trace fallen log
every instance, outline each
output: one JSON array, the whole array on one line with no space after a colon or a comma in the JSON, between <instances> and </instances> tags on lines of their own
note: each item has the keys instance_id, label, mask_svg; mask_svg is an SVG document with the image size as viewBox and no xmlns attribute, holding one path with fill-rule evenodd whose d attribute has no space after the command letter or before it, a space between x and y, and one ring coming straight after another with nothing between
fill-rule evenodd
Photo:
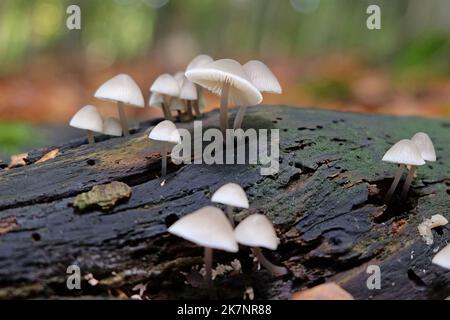
<instances>
[{"instance_id":1,"label":"fallen log","mask_svg":"<svg viewBox=\"0 0 450 320\"><path fill-rule=\"evenodd\" d=\"M275 223L281 243L277 251L264 253L275 263L286 266L290 272L282 278L274 278L264 270L255 271L249 250L243 246L237 255L214 251L215 262L227 267L239 260L240 268L218 268L215 282L218 298L241 298L250 287L256 299L289 299L293 292L325 282L334 281L358 299L443 299L450 295L450 272L431 264L432 256L449 241L449 227L434 229L434 244L428 247L419 235L417 227L424 219L438 213L450 220L450 125L449 121L333 112L276 106L259 106L248 109L242 128L280 129L280 171L273 176L261 176L259 165L190 165L170 166L164 185L159 177L160 159L158 147L147 138L148 128L156 124L157 120L145 123L126 138L100 138L100 142L90 146L82 139L59 146L53 146L28 153L25 166L11 169L0 169L0 299L19 298L90 297L108 298L132 296L136 285L146 285L145 296L152 299L179 298L196 299L207 296L207 292L195 284L202 265L202 249L166 233L167 227L182 216L209 204L211 194L225 182L236 182L243 186L249 196L250 208L237 214L238 221L251 213L263 213ZM396 165L380 162L384 152L399 139L411 137L416 131L425 131L432 137L438 156L438 161L420 167L407 201L403 203L396 199L387 207L383 202L383 197L394 177ZM107 184L115 181L123 182L132 188L131 196L105 211L98 208L80 212L73 207L75 197L98 185ZM69 290L66 285L69 265L78 265L83 276L80 290ZM378 265L381 271L381 288L370 290L367 285L368 265ZM205 115L203 126L208 127L218 124L218 112ZM45 154L56 148L60 151L55 158L37 163ZM178 125L192 130L191 122Z\"/></svg>"}]
</instances>

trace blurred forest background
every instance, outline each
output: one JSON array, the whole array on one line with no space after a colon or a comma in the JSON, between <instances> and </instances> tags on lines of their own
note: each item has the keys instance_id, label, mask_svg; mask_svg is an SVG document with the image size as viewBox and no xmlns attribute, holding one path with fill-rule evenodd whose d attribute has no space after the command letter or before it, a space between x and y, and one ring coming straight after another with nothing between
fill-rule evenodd
<instances>
[{"instance_id":1,"label":"blurred forest background","mask_svg":"<svg viewBox=\"0 0 450 320\"><path fill-rule=\"evenodd\" d=\"M0 0L0 158L7 159L10 155L36 146L59 142L84 133L67 128L69 119L84 104L95 104L104 115L116 114L113 105L92 98L96 88L106 80L118 73L128 73L137 81L147 100L149 86L160 73L181 71L196 54L205 53L216 59L228 57L244 63L250 59L259 59L268 64L279 78L284 91L281 96L265 95L265 103L276 103L351 111L448 118L450 114L450 1L444 0L151 0ZM66 8L74 3L81 7L82 29L69 31L66 26ZM381 6L382 30L368 30L366 9L371 3ZM135 122L160 115L152 109L127 108L127 113ZM208 96L208 106L213 109L217 104L216 97Z\"/></svg>"}]
</instances>

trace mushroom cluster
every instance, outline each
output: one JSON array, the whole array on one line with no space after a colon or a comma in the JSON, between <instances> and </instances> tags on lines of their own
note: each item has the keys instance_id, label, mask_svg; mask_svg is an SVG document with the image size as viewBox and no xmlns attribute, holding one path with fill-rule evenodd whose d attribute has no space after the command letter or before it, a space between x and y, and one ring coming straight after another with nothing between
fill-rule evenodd
<instances>
[{"instance_id":1,"label":"mushroom cluster","mask_svg":"<svg viewBox=\"0 0 450 320\"><path fill-rule=\"evenodd\" d=\"M399 165L392 184L385 197L385 201L388 202L394 193L401 179L405 167L408 167L409 172L403 186L401 194L401 199L403 200L407 197L412 181L416 174L416 167L423 165L428 161L436 161L436 153L432 142L430 138L426 133L418 132L410 139L403 139L394 144L385 154L382 159L382 161L394 163Z\"/></svg>"},{"instance_id":2,"label":"mushroom cluster","mask_svg":"<svg viewBox=\"0 0 450 320\"><path fill-rule=\"evenodd\" d=\"M263 255L261 248L265 248L271 250L276 250L279 244L279 240L274 229L273 225L267 217L261 214L252 214L240 222L240 224L233 230L234 224L233 207L249 208L247 196L241 186L233 183L228 183L218 189L212 196L212 202L220 203L227 206L227 215L221 209L211 206L207 206L183 217L177 221L168 228L168 232L185 239L205 248L204 253L205 271L206 269L205 280L208 287L211 287L212 281L212 255L213 249L223 250L228 252L237 253L239 244L251 247L252 253L259 262L276 276L280 276L287 273L287 269L283 267L274 265Z\"/></svg>"}]
</instances>

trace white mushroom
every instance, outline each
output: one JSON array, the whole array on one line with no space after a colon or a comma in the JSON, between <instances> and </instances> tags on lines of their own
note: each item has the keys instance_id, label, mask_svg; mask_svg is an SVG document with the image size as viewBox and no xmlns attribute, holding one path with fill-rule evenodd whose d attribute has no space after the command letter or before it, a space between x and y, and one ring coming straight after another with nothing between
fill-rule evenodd
<instances>
[{"instance_id":1,"label":"white mushroom","mask_svg":"<svg viewBox=\"0 0 450 320\"><path fill-rule=\"evenodd\" d=\"M411 139L411 141L415 143L419 150L424 160L433 162L436 161L436 154L433 143L432 142L430 138L427 134L422 132L417 132Z\"/></svg>"},{"instance_id":2,"label":"white mushroom","mask_svg":"<svg viewBox=\"0 0 450 320\"><path fill-rule=\"evenodd\" d=\"M398 142L391 147L385 154L382 159L382 161L400 164L400 166L397 171L393 182L385 198L385 201L389 201L397 186L401 178L405 165L411 166L410 170L404 185L402 192L402 199L406 196L410 186L416 170L416 166L426 164L422 157L416 145L412 141L407 139L403 139Z\"/></svg>"},{"instance_id":3,"label":"white mushroom","mask_svg":"<svg viewBox=\"0 0 450 320\"><path fill-rule=\"evenodd\" d=\"M261 264L275 275L278 276L286 274L287 270L286 268L274 265L265 258L260 248L266 248L272 250L276 250L279 244L279 240L272 224L267 217L261 214L252 214L245 219L235 228L235 236L237 241L241 244L252 247L252 252Z\"/></svg>"},{"instance_id":4,"label":"white mushroom","mask_svg":"<svg viewBox=\"0 0 450 320\"><path fill-rule=\"evenodd\" d=\"M95 143L95 138L94 140L93 132L97 132L101 133L103 130L103 121L101 116L96 107L91 105L87 105L82 108L74 115L70 121L70 126L80 129L88 130L87 131L89 145Z\"/></svg>"},{"instance_id":5,"label":"white mushroom","mask_svg":"<svg viewBox=\"0 0 450 320\"><path fill-rule=\"evenodd\" d=\"M103 133L107 135L116 136L122 136L122 127L120 122L117 118L111 117L109 117L104 120L103 125Z\"/></svg>"},{"instance_id":6,"label":"white mushroom","mask_svg":"<svg viewBox=\"0 0 450 320\"><path fill-rule=\"evenodd\" d=\"M179 98L185 101L186 103L186 108L190 117L192 118L193 116L193 112L192 110L194 106L194 108L197 116L199 116L200 112L197 104L193 104L193 102L197 100L198 98L197 90L195 84L185 78L181 86L180 91Z\"/></svg>"},{"instance_id":7,"label":"white mushroom","mask_svg":"<svg viewBox=\"0 0 450 320\"><path fill-rule=\"evenodd\" d=\"M281 86L278 80L271 70L262 62L257 60L251 60L244 64L243 67L250 79L253 84L261 93L265 92L277 94L281 94L282 92ZM240 107L234 122L234 129L238 129L241 128L243 119L248 105L244 105Z\"/></svg>"},{"instance_id":8,"label":"white mushroom","mask_svg":"<svg viewBox=\"0 0 450 320\"><path fill-rule=\"evenodd\" d=\"M212 62L214 61L214 59L208 55L202 54L194 58L188 65L186 69L186 71L197 68ZM196 87L198 98L194 103L194 108L197 116L200 116L201 114L200 110L204 108L205 104L203 89L202 87L196 84Z\"/></svg>"},{"instance_id":9,"label":"white mushroom","mask_svg":"<svg viewBox=\"0 0 450 320\"><path fill-rule=\"evenodd\" d=\"M168 148L170 144L176 144L181 143L181 138L179 133L174 123L168 120L164 120L154 127L150 133L149 136L150 139L163 142L161 154L162 158L161 175L163 178L166 174L167 170L167 158Z\"/></svg>"},{"instance_id":10,"label":"white mushroom","mask_svg":"<svg viewBox=\"0 0 450 320\"><path fill-rule=\"evenodd\" d=\"M181 218L168 228L168 232L185 239L205 248L204 252L205 268L206 272L205 279L209 287L211 286L212 274L212 250L217 249L232 252L238 252L238 245L235 239L232 227L221 210L211 206L207 206L196 211Z\"/></svg>"},{"instance_id":11,"label":"white mushroom","mask_svg":"<svg viewBox=\"0 0 450 320\"><path fill-rule=\"evenodd\" d=\"M173 97L178 97L180 89L179 83L174 77L169 74L162 74L155 80L150 88L150 92L155 93L160 93L163 97L163 101L162 106L164 114L167 120L174 121L172 116L169 108L171 101Z\"/></svg>"},{"instance_id":12,"label":"white mushroom","mask_svg":"<svg viewBox=\"0 0 450 320\"><path fill-rule=\"evenodd\" d=\"M259 104L262 100L262 95L255 87L241 65L237 61L230 59L221 59L187 71L185 75L191 81L222 97L221 98L220 109L220 123L221 129L224 135L228 125L228 99L238 105L252 105Z\"/></svg>"},{"instance_id":13,"label":"white mushroom","mask_svg":"<svg viewBox=\"0 0 450 320\"><path fill-rule=\"evenodd\" d=\"M227 183L219 188L213 195L211 199L212 202L219 203L226 205L226 212L230 222L234 227L233 207L244 208L249 208L249 203L245 192L242 187L237 184L233 183Z\"/></svg>"},{"instance_id":14,"label":"white mushroom","mask_svg":"<svg viewBox=\"0 0 450 320\"><path fill-rule=\"evenodd\" d=\"M434 256L432 260L432 263L444 268L450 270L450 244L448 244Z\"/></svg>"},{"instance_id":15,"label":"white mushroom","mask_svg":"<svg viewBox=\"0 0 450 320\"><path fill-rule=\"evenodd\" d=\"M120 74L107 81L98 88L94 96L100 99L110 101L117 103L119 115L123 131L125 136L129 135L128 125L124 108L124 104L136 107L143 108L145 105L144 99L141 91L139 87L133 79L128 75L124 74Z\"/></svg>"}]
</instances>

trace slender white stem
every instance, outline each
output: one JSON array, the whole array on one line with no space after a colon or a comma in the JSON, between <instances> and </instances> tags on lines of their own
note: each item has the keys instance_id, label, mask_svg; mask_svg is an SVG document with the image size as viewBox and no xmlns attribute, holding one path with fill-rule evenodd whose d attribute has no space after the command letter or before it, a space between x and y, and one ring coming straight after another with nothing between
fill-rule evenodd
<instances>
[{"instance_id":1,"label":"slender white stem","mask_svg":"<svg viewBox=\"0 0 450 320\"><path fill-rule=\"evenodd\" d=\"M402 175L405 166L404 164L400 164L400 165L396 172L394 180L392 184L385 197L385 202L388 202L391 198L397 187Z\"/></svg>"},{"instance_id":2,"label":"slender white stem","mask_svg":"<svg viewBox=\"0 0 450 320\"><path fill-rule=\"evenodd\" d=\"M95 143L95 139L92 131L91 130L87 130L87 134L88 142L89 144L93 144Z\"/></svg>"},{"instance_id":3,"label":"slender white stem","mask_svg":"<svg viewBox=\"0 0 450 320\"><path fill-rule=\"evenodd\" d=\"M416 171L416 166L411 166L407 177L402 190L401 197L402 200L406 199L409 190Z\"/></svg>"},{"instance_id":4,"label":"slender white stem","mask_svg":"<svg viewBox=\"0 0 450 320\"><path fill-rule=\"evenodd\" d=\"M229 220L232 226L234 227L235 223L234 222L233 207L229 205L227 205L226 208L226 213Z\"/></svg>"},{"instance_id":5,"label":"slender white stem","mask_svg":"<svg viewBox=\"0 0 450 320\"><path fill-rule=\"evenodd\" d=\"M212 287L212 269L213 253L213 249L211 248L205 247L204 250L205 273L205 281L207 289Z\"/></svg>"},{"instance_id":6,"label":"slender white stem","mask_svg":"<svg viewBox=\"0 0 450 320\"><path fill-rule=\"evenodd\" d=\"M221 130L224 137L225 135L228 124L228 100L230 84L227 82L223 84L222 93L221 91L220 110L220 122Z\"/></svg>"},{"instance_id":7,"label":"slender white stem","mask_svg":"<svg viewBox=\"0 0 450 320\"><path fill-rule=\"evenodd\" d=\"M242 123L246 112L247 106L241 106L236 116L234 121L234 125L233 127L236 131L236 129L240 129L242 127Z\"/></svg>"},{"instance_id":8,"label":"slender white stem","mask_svg":"<svg viewBox=\"0 0 450 320\"><path fill-rule=\"evenodd\" d=\"M167 143L163 143L161 154L162 158L161 171L161 177L165 177L167 172Z\"/></svg>"},{"instance_id":9,"label":"slender white stem","mask_svg":"<svg viewBox=\"0 0 450 320\"><path fill-rule=\"evenodd\" d=\"M281 276L287 274L287 270L285 267L277 266L273 264L268 260L265 257L262 252L260 248L254 246L251 250L260 263L267 269L275 276Z\"/></svg>"},{"instance_id":10,"label":"slender white stem","mask_svg":"<svg viewBox=\"0 0 450 320\"><path fill-rule=\"evenodd\" d=\"M118 109L120 121L121 123L122 129L124 136L128 136L129 134L129 130L126 115L124 108L124 104L121 102L117 102Z\"/></svg>"}]
</instances>

